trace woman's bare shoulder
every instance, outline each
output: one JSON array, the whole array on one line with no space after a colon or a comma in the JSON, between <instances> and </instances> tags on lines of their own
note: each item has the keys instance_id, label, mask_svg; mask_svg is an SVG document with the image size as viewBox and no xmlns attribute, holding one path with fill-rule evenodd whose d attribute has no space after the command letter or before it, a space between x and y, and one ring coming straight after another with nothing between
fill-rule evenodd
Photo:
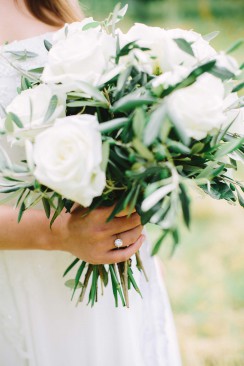
<instances>
[{"instance_id":1,"label":"woman's bare shoulder","mask_svg":"<svg viewBox=\"0 0 244 366\"><path fill-rule=\"evenodd\" d=\"M0 45L7 42L11 42L17 40L21 40L37 36L45 33L54 31L58 29L57 27L46 24L35 18L29 14L24 13L20 11L16 8L4 6L3 9L0 4Z\"/></svg>"}]
</instances>

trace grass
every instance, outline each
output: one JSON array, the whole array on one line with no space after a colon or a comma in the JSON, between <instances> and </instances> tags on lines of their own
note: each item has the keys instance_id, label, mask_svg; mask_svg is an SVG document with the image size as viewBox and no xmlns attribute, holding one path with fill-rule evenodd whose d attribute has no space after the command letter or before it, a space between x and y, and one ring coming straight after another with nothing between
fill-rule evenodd
<instances>
[{"instance_id":1,"label":"grass","mask_svg":"<svg viewBox=\"0 0 244 366\"><path fill-rule=\"evenodd\" d=\"M243 261L244 255L244 236L242 228L244 216L242 208L229 205L225 202L215 201L209 198L202 199L197 198L193 199L193 219L190 233L182 228L182 242L171 259L168 257L170 246L166 243L160 254L164 264L164 275L172 303L184 364L186 366L240 366L244 364L244 348L243 344L244 328L244 285L243 281L244 275ZM158 230L153 227L149 227L153 241L158 235Z\"/></svg>"}]
</instances>

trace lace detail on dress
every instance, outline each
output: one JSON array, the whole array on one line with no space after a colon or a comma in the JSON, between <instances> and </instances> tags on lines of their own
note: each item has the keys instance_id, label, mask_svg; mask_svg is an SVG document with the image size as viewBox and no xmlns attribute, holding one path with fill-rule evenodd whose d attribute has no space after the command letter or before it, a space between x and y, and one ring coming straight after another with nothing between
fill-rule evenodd
<instances>
[{"instance_id":1,"label":"lace detail on dress","mask_svg":"<svg viewBox=\"0 0 244 366\"><path fill-rule=\"evenodd\" d=\"M45 64L47 55L47 51L44 45L44 39L50 39L53 33L50 32L43 35L19 41L15 41L6 45L0 46L0 106L6 107L11 101L17 93L17 88L20 84L20 79L21 73L15 68L22 68L20 69L26 70L37 67L41 67ZM19 51L27 50L38 55L35 57L28 58L24 60L18 60L9 52ZM0 107L0 117L3 117L3 112ZM17 67L12 67L10 63Z\"/></svg>"}]
</instances>

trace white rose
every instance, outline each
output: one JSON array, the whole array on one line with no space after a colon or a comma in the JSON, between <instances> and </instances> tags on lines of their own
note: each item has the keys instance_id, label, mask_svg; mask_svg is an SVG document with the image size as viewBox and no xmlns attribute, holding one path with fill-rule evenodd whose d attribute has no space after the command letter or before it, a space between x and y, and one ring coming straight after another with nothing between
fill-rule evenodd
<instances>
[{"instance_id":1,"label":"white rose","mask_svg":"<svg viewBox=\"0 0 244 366\"><path fill-rule=\"evenodd\" d=\"M127 35L121 36L123 44L127 38L127 43L131 41L138 41L138 46L150 48L150 51L144 52L137 50L133 51L139 61L138 62L142 65L143 71L155 74L160 74L164 72L173 70L177 66L181 65L187 67L191 67L204 60L207 60L216 55L216 51L210 46L208 42L203 39L201 35L195 32L178 29L167 30L157 27L151 27L141 24L136 23L128 32ZM193 50L194 56L190 55L179 47L173 39L182 38L191 44ZM148 55L147 59L145 55Z\"/></svg>"},{"instance_id":2,"label":"white rose","mask_svg":"<svg viewBox=\"0 0 244 366\"><path fill-rule=\"evenodd\" d=\"M18 116L24 128L20 128L15 124L13 124L14 130L8 137L9 141L23 145L25 139L31 139L44 128L46 124L52 123L56 118L65 116L65 103L66 99L65 95L56 90L54 91L51 87L44 84L40 84L32 89L28 89L23 91L13 99L13 101L7 106L6 111L7 113L11 112ZM53 113L44 121L51 99L55 94L58 99L57 107Z\"/></svg>"},{"instance_id":3,"label":"white rose","mask_svg":"<svg viewBox=\"0 0 244 366\"><path fill-rule=\"evenodd\" d=\"M209 74L203 74L197 79L195 83L187 87L175 91L166 98L166 106L169 117L182 125L187 135L197 140L205 138L208 134L213 132L220 128L226 121L226 117L224 113L224 87L221 80Z\"/></svg>"},{"instance_id":4,"label":"white rose","mask_svg":"<svg viewBox=\"0 0 244 366\"><path fill-rule=\"evenodd\" d=\"M73 35L78 33L82 33L83 31L84 26L85 26L90 23L94 23L95 22L93 18L91 17L87 18L86 18L79 22L74 22L70 24L65 24L65 26L56 32L54 33L52 42L55 44L60 41L65 39ZM93 29L95 29L98 31L102 30L100 26L97 27Z\"/></svg>"},{"instance_id":5,"label":"white rose","mask_svg":"<svg viewBox=\"0 0 244 366\"><path fill-rule=\"evenodd\" d=\"M208 44L210 43L203 39L203 37L198 33L191 30L176 29L172 29L167 31L168 35L173 39L178 39L180 38L185 40L190 43L196 60L193 59L195 58L184 57L184 60L182 60L185 66L192 66L196 61L200 62L204 60L207 60L211 58L216 55L217 55L217 53L213 47Z\"/></svg>"},{"instance_id":6,"label":"white rose","mask_svg":"<svg viewBox=\"0 0 244 366\"><path fill-rule=\"evenodd\" d=\"M52 47L48 54L48 61L42 76L42 81L49 83L61 83L67 86L72 85L76 82L79 81L87 82L93 85L98 85L102 75L112 69L115 65L111 62L111 58L116 56L116 39L104 32L97 32L94 28L86 31L75 33L66 39L60 41Z\"/></svg>"},{"instance_id":7,"label":"white rose","mask_svg":"<svg viewBox=\"0 0 244 366\"><path fill-rule=\"evenodd\" d=\"M149 48L149 51L143 52L136 50L134 52L139 61L138 62L143 66L145 71L149 73L157 75L163 72L172 70L175 66L180 65L185 58L190 58L195 59L193 57L187 54L184 55L182 50L180 50L176 43L171 38L165 30L158 27L150 27L143 24L136 23L128 32L125 36L128 42L137 41L136 43L141 47Z\"/></svg>"},{"instance_id":8,"label":"white rose","mask_svg":"<svg viewBox=\"0 0 244 366\"><path fill-rule=\"evenodd\" d=\"M231 93L225 98L224 105L225 111L227 118L227 119L226 123L224 127L226 127L232 122L231 126L228 130L228 132L242 136L244 136L244 107L240 107L239 104L239 98L237 93Z\"/></svg>"},{"instance_id":9,"label":"white rose","mask_svg":"<svg viewBox=\"0 0 244 366\"><path fill-rule=\"evenodd\" d=\"M87 115L77 115L66 117L61 119L57 119L54 125L37 136L34 146L34 162L36 166L34 174L40 182L65 197L80 204L85 207L89 206L94 198L101 195L105 186L105 173L101 170L100 165L102 161L102 142L100 133L98 130L98 121L95 116Z\"/></svg>"},{"instance_id":10,"label":"white rose","mask_svg":"<svg viewBox=\"0 0 244 366\"><path fill-rule=\"evenodd\" d=\"M190 73L191 70L183 66L178 66L172 71L170 71L166 72L159 76L154 79L152 83L153 88L157 88L161 86L165 89L166 89L171 86L173 86L179 83L185 79Z\"/></svg>"}]
</instances>

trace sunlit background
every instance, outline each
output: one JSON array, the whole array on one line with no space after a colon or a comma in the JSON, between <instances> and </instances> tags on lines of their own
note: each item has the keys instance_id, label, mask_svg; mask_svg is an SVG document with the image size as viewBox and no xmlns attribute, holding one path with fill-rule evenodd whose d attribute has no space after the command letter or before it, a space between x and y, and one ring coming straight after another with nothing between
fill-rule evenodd
<instances>
[{"instance_id":1,"label":"sunlit background","mask_svg":"<svg viewBox=\"0 0 244 366\"><path fill-rule=\"evenodd\" d=\"M171 299L183 360L185 366L244 366L244 229L244 210L237 206L231 206L225 202L218 202L208 198L203 198L193 192L192 206L193 210L192 223L190 233L183 229L181 244L176 251L173 257L169 260L170 243L166 243L160 252L164 262L164 276ZM131 0L126 2L121 0L122 4L129 3L128 19L121 24L124 31L135 22L143 22L149 25L157 25L166 28L174 28L178 27L197 31L203 34L218 30L222 33L211 43L219 50L225 50L236 40L244 36L243 24L244 20L244 2L240 0ZM111 11L118 1L109 0L82 0L85 13L101 19ZM242 63L243 47L233 55ZM151 235L154 241L159 233L155 228L149 227Z\"/></svg>"}]
</instances>

